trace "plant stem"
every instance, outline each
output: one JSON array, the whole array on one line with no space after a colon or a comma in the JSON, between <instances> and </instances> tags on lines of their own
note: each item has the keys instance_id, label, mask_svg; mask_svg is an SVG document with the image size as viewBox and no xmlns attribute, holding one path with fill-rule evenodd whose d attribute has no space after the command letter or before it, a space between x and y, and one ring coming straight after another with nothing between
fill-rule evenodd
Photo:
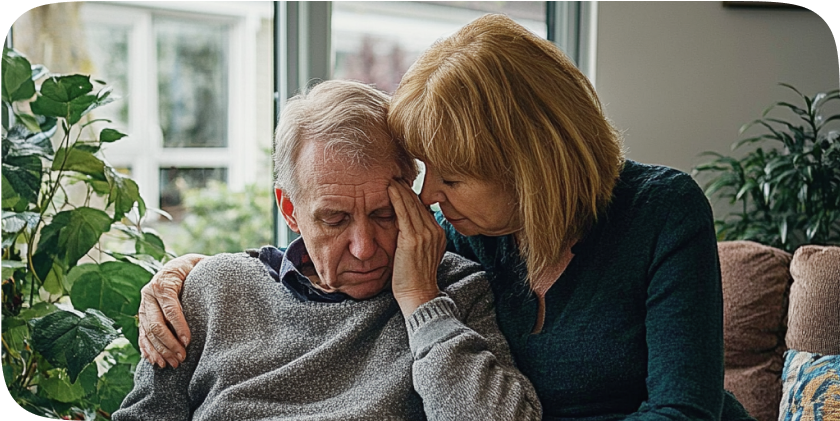
<instances>
[{"instance_id":1,"label":"plant stem","mask_svg":"<svg viewBox=\"0 0 840 421\"><path fill-rule=\"evenodd\" d=\"M33 234L29 239L27 246L27 262L30 270L34 277L32 287L30 291L30 308L33 304L33 292L35 288L34 281L37 280L39 289L43 282L36 272L32 262L35 234L39 231L40 227L44 220L44 216L56 193L60 187L60 181L64 167L69 156L65 151L64 159L59 169L47 199L40 206L39 218L33 230ZM59 151L63 145L67 144L66 148L69 148L70 133L73 126L68 126L63 138L59 145Z\"/></svg>"}]
</instances>

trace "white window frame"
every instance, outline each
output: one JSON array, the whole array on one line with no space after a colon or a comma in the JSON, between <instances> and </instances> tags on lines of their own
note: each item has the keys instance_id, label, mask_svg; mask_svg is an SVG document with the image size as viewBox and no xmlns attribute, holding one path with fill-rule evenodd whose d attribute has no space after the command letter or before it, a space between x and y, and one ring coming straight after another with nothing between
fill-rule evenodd
<instances>
[{"instance_id":1,"label":"white window frame","mask_svg":"<svg viewBox=\"0 0 840 421\"><path fill-rule=\"evenodd\" d=\"M256 96L257 36L262 19L274 17L271 3L261 2L117 2L110 3L86 2L82 16L86 24L116 24L129 26L129 93L123 100L129 101L129 118L128 137L105 148L103 154L113 166L130 167L148 208L160 208L160 168L227 168L227 186L234 191L241 191L246 184L256 182L264 172L254 168L254 163L259 161L259 143L256 138L257 114ZM227 104L227 146L216 148L165 148L158 118L157 75L153 20L155 16L184 18L200 22L221 22L228 25Z\"/></svg>"},{"instance_id":2,"label":"white window frame","mask_svg":"<svg viewBox=\"0 0 840 421\"><path fill-rule=\"evenodd\" d=\"M553 28L549 29L548 39L552 41L573 60L578 68L584 73L595 87L596 81L597 34L598 1L555 1L546 3L551 5L549 18L553 23Z\"/></svg>"}]
</instances>

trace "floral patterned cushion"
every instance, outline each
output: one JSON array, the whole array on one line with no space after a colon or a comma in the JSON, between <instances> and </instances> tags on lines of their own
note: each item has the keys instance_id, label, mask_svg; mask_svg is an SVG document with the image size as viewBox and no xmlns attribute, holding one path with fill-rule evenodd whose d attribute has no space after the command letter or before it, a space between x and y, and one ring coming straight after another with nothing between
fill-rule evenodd
<instances>
[{"instance_id":1,"label":"floral patterned cushion","mask_svg":"<svg viewBox=\"0 0 840 421\"><path fill-rule=\"evenodd\" d=\"M823 355L793 350L785 352L785 362L782 375L783 387L783 395L780 405L779 421L835 421L840 420L840 355Z\"/></svg>"}]
</instances>

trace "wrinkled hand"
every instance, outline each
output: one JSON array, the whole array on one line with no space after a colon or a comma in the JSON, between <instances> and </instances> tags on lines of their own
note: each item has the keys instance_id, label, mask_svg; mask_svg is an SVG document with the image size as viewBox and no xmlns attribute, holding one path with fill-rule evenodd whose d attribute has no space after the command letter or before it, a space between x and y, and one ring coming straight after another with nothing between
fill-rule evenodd
<instances>
[{"instance_id":1,"label":"wrinkled hand","mask_svg":"<svg viewBox=\"0 0 840 421\"><path fill-rule=\"evenodd\" d=\"M189 344L191 336L182 309L180 301L180 294L184 281L191 270L206 256L197 254L187 254L167 262L164 266L141 291L141 301L139 309L139 334L138 343L142 357L162 368L168 364L173 367L177 367L186 357L185 347ZM170 324L175 334L169 329ZM180 339L176 339L176 334Z\"/></svg>"},{"instance_id":2,"label":"wrinkled hand","mask_svg":"<svg viewBox=\"0 0 840 421\"><path fill-rule=\"evenodd\" d=\"M440 292L437 283L437 270L444 253L446 245L445 233L428 210L421 202L419 198L405 182L392 181L388 188L389 195L396 214L399 232L394 260L392 283L392 291L403 313L407 317L413 313L416 308L438 296Z\"/></svg>"}]
</instances>

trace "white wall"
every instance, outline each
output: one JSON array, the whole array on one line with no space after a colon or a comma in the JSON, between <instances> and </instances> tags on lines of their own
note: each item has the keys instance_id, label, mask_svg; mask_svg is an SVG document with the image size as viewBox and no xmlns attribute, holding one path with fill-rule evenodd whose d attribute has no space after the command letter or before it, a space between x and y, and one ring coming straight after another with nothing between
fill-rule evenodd
<instances>
[{"instance_id":1,"label":"white wall","mask_svg":"<svg viewBox=\"0 0 840 421\"><path fill-rule=\"evenodd\" d=\"M609 116L620 130L624 131L628 158L642 162L663 164L689 172L694 165L707 160L697 156L707 149L729 154L731 143L741 138L738 131L743 124L760 117L763 110L775 101L796 99L777 82L790 83L809 95L839 87L838 52L830 29L820 17L811 11L771 8L731 8L717 2L598 2L596 88Z\"/></svg>"}]
</instances>

